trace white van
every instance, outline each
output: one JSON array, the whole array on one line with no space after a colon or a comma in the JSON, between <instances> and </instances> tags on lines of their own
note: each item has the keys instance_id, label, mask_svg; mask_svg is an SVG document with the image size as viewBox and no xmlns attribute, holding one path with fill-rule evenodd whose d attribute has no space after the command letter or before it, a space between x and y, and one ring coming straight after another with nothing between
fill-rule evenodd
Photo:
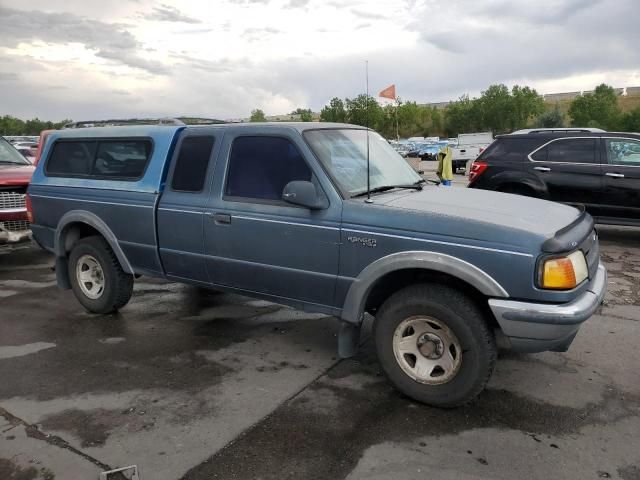
<instances>
[{"instance_id":1,"label":"white van","mask_svg":"<svg viewBox=\"0 0 640 480\"><path fill-rule=\"evenodd\" d=\"M458 134L458 146L451 146L453 158L452 160L454 173L461 169L466 169L467 163L476 159L479 154L493 142L493 136L491 132L480 133Z\"/></svg>"}]
</instances>

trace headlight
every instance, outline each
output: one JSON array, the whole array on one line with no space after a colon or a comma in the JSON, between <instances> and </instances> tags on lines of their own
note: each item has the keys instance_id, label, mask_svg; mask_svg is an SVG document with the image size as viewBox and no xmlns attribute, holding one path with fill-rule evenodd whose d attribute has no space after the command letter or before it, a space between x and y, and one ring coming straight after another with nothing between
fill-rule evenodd
<instances>
[{"instance_id":1,"label":"headlight","mask_svg":"<svg viewBox=\"0 0 640 480\"><path fill-rule=\"evenodd\" d=\"M545 289L568 290L574 288L583 281L588 278L588 270L586 260L582 251L576 251L565 257L555 258L544 261L542 265L542 271L540 281L541 287Z\"/></svg>"}]
</instances>

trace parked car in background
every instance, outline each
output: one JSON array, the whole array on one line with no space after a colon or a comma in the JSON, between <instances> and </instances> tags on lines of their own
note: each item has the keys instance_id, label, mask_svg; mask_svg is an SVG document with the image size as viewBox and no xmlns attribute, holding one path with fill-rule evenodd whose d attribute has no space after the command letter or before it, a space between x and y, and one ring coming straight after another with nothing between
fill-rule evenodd
<instances>
[{"instance_id":1,"label":"parked car in background","mask_svg":"<svg viewBox=\"0 0 640 480\"><path fill-rule=\"evenodd\" d=\"M23 135L21 136L4 136L5 140L12 144L23 143L37 143L38 141L38 136Z\"/></svg>"},{"instance_id":2,"label":"parked car in background","mask_svg":"<svg viewBox=\"0 0 640 480\"><path fill-rule=\"evenodd\" d=\"M584 205L598 223L622 225L640 225L640 134L606 132L599 129L533 129L499 137L470 167L469 188L500 191L541 198L576 205Z\"/></svg>"},{"instance_id":3,"label":"parked car in background","mask_svg":"<svg viewBox=\"0 0 640 480\"><path fill-rule=\"evenodd\" d=\"M421 160L426 161L436 161L438 153L445 147L449 145L448 141L437 141L422 146L419 150L417 155Z\"/></svg>"},{"instance_id":4,"label":"parked car in background","mask_svg":"<svg viewBox=\"0 0 640 480\"><path fill-rule=\"evenodd\" d=\"M29 144L17 143L13 145L20 154L32 164L35 162L36 155L38 147L38 144Z\"/></svg>"},{"instance_id":5,"label":"parked car in background","mask_svg":"<svg viewBox=\"0 0 640 480\"><path fill-rule=\"evenodd\" d=\"M452 150L452 163L454 174L459 170L465 170L468 163L476 159L480 153L488 147L493 141L493 136L491 132L484 132L482 133L476 133L460 134L457 140L457 144L451 146Z\"/></svg>"},{"instance_id":6,"label":"parked car in background","mask_svg":"<svg viewBox=\"0 0 640 480\"><path fill-rule=\"evenodd\" d=\"M396 141L392 141L391 143L390 141L391 146L403 157L407 157L412 147L412 145L405 141L399 141L401 142Z\"/></svg>"},{"instance_id":7,"label":"parked car in background","mask_svg":"<svg viewBox=\"0 0 640 480\"><path fill-rule=\"evenodd\" d=\"M497 354L496 335L516 352L566 351L583 323L599 307L606 290L606 271L600 262L598 242L590 215L576 208L535 199L488 192L428 186L379 134L354 125L323 123L251 123L208 126L144 126L82 128L50 132L28 192L32 209L34 239L54 254L59 287L71 289L87 311L107 314L125 306L131 297L135 278L143 274L246 295L340 318L339 352L342 357L355 355L365 312L374 316L373 337L380 363L391 382L409 397L433 405L450 407L466 403L480 393L491 376Z\"/></svg>"},{"instance_id":8,"label":"parked car in background","mask_svg":"<svg viewBox=\"0 0 640 480\"><path fill-rule=\"evenodd\" d=\"M34 170L33 166L8 142L0 136L0 244L15 243L29 239L31 234L29 226L26 204L26 191Z\"/></svg>"}]
</instances>

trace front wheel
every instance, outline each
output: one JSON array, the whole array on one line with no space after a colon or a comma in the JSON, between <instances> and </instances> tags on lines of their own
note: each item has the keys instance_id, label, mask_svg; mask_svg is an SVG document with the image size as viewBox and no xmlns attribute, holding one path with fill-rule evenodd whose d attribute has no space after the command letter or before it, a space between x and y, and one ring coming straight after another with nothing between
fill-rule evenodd
<instances>
[{"instance_id":1,"label":"front wheel","mask_svg":"<svg viewBox=\"0 0 640 480\"><path fill-rule=\"evenodd\" d=\"M374 336L377 353L383 369L389 379L401 392L418 401L437 407L456 407L469 402L483 390L492 373L497 353L494 337L481 312L469 298L458 290L440 284L422 284L408 287L392 295L379 309L374 325Z\"/></svg>"},{"instance_id":2,"label":"front wheel","mask_svg":"<svg viewBox=\"0 0 640 480\"><path fill-rule=\"evenodd\" d=\"M125 273L111 248L104 238L97 236L82 238L74 245L69 258L69 276L73 292L80 303L90 312L103 314L113 312L124 306L128 302L132 295L134 279L132 275Z\"/></svg>"}]
</instances>

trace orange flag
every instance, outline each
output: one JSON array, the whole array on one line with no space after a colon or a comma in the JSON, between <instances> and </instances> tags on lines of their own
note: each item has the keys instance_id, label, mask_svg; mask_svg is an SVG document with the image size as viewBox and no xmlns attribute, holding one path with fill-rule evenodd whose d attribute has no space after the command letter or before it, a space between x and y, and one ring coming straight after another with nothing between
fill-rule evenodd
<instances>
[{"instance_id":1,"label":"orange flag","mask_svg":"<svg viewBox=\"0 0 640 480\"><path fill-rule=\"evenodd\" d=\"M388 99L394 100L396 99L396 95L395 84L392 84L392 85L384 89L379 93L379 97L387 98Z\"/></svg>"}]
</instances>

